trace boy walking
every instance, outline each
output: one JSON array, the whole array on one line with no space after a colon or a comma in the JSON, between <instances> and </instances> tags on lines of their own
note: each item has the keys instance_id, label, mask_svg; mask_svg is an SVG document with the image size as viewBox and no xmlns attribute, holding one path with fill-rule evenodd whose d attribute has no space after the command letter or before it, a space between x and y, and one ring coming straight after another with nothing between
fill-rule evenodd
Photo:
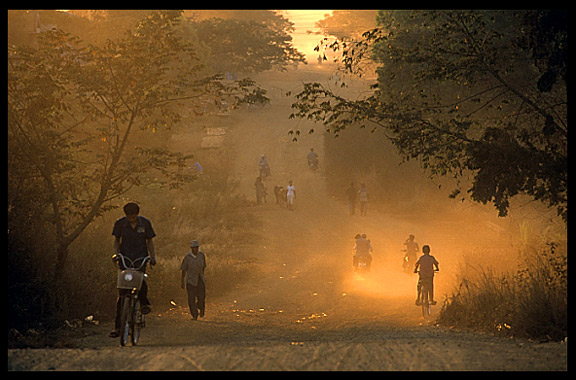
<instances>
[{"instance_id":1,"label":"boy walking","mask_svg":"<svg viewBox=\"0 0 576 380\"><path fill-rule=\"evenodd\" d=\"M188 303L193 320L197 320L198 317L204 317L205 309L205 281L204 270L206 266L206 261L205 254L199 250L199 242L196 240L192 240L190 245L191 251L186 254L181 264L182 275L181 280L181 287L182 289L186 288L188 296Z\"/></svg>"}]
</instances>

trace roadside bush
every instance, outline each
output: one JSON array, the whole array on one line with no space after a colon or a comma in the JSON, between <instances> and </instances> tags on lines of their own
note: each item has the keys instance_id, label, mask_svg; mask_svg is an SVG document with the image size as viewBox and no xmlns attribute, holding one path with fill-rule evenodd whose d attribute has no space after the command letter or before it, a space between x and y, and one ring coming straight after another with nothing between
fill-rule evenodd
<instances>
[{"instance_id":1,"label":"roadside bush","mask_svg":"<svg viewBox=\"0 0 576 380\"><path fill-rule=\"evenodd\" d=\"M522 254L523 262L520 268L514 272L496 273L488 268L480 268L474 273L469 272L461 280L458 289L446 299L437 322L442 325L483 331L500 334L555 341L564 339L567 335L567 257L565 249L559 249L556 243L550 243L545 248L528 250Z\"/></svg>"},{"instance_id":2,"label":"roadside bush","mask_svg":"<svg viewBox=\"0 0 576 380\"><path fill-rule=\"evenodd\" d=\"M516 280L520 289L517 299L517 312L515 320L516 328L529 337L542 338L549 338L553 340L561 340L567 336L567 257L566 252L559 252L556 245L552 243L547 250L543 250L538 254L528 256L526 268L519 271Z\"/></svg>"}]
</instances>

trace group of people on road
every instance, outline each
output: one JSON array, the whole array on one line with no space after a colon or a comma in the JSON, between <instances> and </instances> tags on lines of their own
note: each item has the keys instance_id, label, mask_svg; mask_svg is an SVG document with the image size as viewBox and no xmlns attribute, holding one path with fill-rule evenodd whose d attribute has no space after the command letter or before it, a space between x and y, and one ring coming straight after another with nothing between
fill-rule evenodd
<instances>
[{"instance_id":1,"label":"group of people on road","mask_svg":"<svg viewBox=\"0 0 576 380\"><path fill-rule=\"evenodd\" d=\"M258 160L259 174L254 183L256 199L257 204L267 203L267 189L264 183L265 178L271 175L270 167L267 156L263 153ZM296 196L296 189L293 180L289 180L286 187L277 184L274 188L274 193L277 205L284 206L289 210L294 210L294 203ZM318 156L312 147L307 155L308 164L314 171L318 166Z\"/></svg>"},{"instance_id":2,"label":"group of people on road","mask_svg":"<svg viewBox=\"0 0 576 380\"><path fill-rule=\"evenodd\" d=\"M152 266L156 265L156 256L153 239L156 235L150 220L139 215L140 209L137 203L129 202L123 208L125 216L115 222L112 233L114 237L114 248L115 254L113 258L120 270L126 269L116 258L119 254L128 257L131 261L148 257ZM195 238L190 244L190 251L185 254L180 266L182 272L181 279L181 288L187 290L189 310L193 320L204 317L205 312L206 288L206 279L204 273L206 266L206 255L199 250L200 244ZM414 240L414 235L410 235L405 242L405 270L414 261L414 273L419 273L417 305L419 301L422 283L427 282L431 291L429 299L433 300L433 282L434 272L438 270L438 262L430 253L430 247L426 245L422 247L422 255L417 261L418 245ZM357 271L360 263L369 272L372 262L372 255L373 249L370 241L364 233L355 235L353 266ZM368 192L364 183L358 191L352 182L347 192L351 216L355 213L356 200L360 202L360 215L366 215L366 204L368 200ZM276 203L285 202L289 210L294 210L294 200L296 196L296 189L291 179L286 187L275 186ZM147 296L148 287L144 279L139 294L141 314L148 314L151 310L150 302ZM110 333L110 337L118 337L120 329L121 299L126 289L118 289L117 309L115 327ZM257 203L266 202L266 189L260 175L255 181ZM261 166L261 174L269 175L270 173L266 157L263 154L259 162ZM317 159L316 153L311 148L311 154L307 158ZM140 270L146 272L146 264Z\"/></svg>"},{"instance_id":3,"label":"group of people on road","mask_svg":"<svg viewBox=\"0 0 576 380\"><path fill-rule=\"evenodd\" d=\"M417 306L420 300L422 284L426 282L430 291L431 304L437 303L433 299L433 282L434 272L438 270L438 263L434 257L430 255L430 247L426 245L422 247L422 255L418 259L419 247L415 240L414 235L410 235L405 242L403 268L406 273L412 272L420 274L417 286L418 293ZM369 272L371 267L373 249L370 241L365 234L357 234L355 237L353 261L353 265L355 272L360 270ZM360 216L367 216L368 190L365 183L361 183L358 189L353 181L345 192L348 203L350 215L355 215L358 204ZM263 153L259 160L260 176L256 178L255 185L257 204L266 203L266 188L262 179L271 174L267 157ZM275 185L274 190L277 204L284 205L290 210L294 210L294 200L296 193L292 180L286 187ZM312 147L307 155L308 166L312 169L318 168L318 156Z\"/></svg>"},{"instance_id":4,"label":"group of people on road","mask_svg":"<svg viewBox=\"0 0 576 380\"><path fill-rule=\"evenodd\" d=\"M290 210L294 210L294 202L296 195L296 189L292 180L291 179L286 187L276 185L274 188L274 192L276 200L276 204L282 206L286 206ZM257 177L254 185L255 187L257 204L266 203L267 190L265 185L263 182L261 177Z\"/></svg>"},{"instance_id":5,"label":"group of people on road","mask_svg":"<svg viewBox=\"0 0 576 380\"><path fill-rule=\"evenodd\" d=\"M414 235L410 234L408 238L403 244L406 245L406 249L402 250L405 254L403 267L405 272L409 272L410 265L413 265L413 273L417 273L419 277L417 285L417 294L416 305L421 306L421 290L424 284L430 290L429 294L430 304L435 305L434 294L433 280L435 272L439 271L439 264L435 257L430 254L430 246L425 244L422 248L422 255L418 258L419 247ZM369 272L373 260L372 256L373 248L370 239L368 239L366 234L356 234L354 245L353 266L355 271L359 271L361 263L363 271Z\"/></svg>"},{"instance_id":6,"label":"group of people on road","mask_svg":"<svg viewBox=\"0 0 576 380\"><path fill-rule=\"evenodd\" d=\"M353 181L346 191L346 197L348 201L350 215L355 215L357 204L359 208L359 213L362 217L367 215L367 207L369 196L368 189L365 183L361 183L359 188L356 188ZM258 160L259 174L254 183L256 199L257 204L267 203L267 189L263 179L271 175L270 167L267 156L263 153ZM295 188L292 179L287 186L275 185L274 190L274 194L276 199L276 203L282 206L286 206L288 210L294 210L294 200L296 196ZM318 154L311 148L307 155L307 161L310 169L315 170L318 168Z\"/></svg>"}]
</instances>

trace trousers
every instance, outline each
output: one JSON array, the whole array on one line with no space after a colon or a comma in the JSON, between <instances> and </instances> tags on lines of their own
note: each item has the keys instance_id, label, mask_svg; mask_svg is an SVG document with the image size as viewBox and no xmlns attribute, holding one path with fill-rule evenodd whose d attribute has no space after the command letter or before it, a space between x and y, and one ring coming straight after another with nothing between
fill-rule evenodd
<instances>
[{"instance_id":1,"label":"trousers","mask_svg":"<svg viewBox=\"0 0 576 380\"><path fill-rule=\"evenodd\" d=\"M200 279L198 279L198 284L195 286L186 283L186 288L188 296L188 303L191 314L194 319L197 319L199 310L205 310L205 300L206 296L205 291L205 286L204 282Z\"/></svg>"}]
</instances>

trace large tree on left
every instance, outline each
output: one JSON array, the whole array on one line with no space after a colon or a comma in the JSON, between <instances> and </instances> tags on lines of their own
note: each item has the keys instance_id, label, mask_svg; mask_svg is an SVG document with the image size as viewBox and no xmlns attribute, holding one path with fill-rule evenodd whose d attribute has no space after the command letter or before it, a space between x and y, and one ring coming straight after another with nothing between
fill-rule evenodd
<instances>
[{"instance_id":1,"label":"large tree on left","mask_svg":"<svg viewBox=\"0 0 576 380\"><path fill-rule=\"evenodd\" d=\"M97 46L85 46L78 38L57 29L42 33L34 47L9 47L8 64L8 231L11 247L17 247L19 242L42 239L43 260L53 265L44 268L58 278L66 264L70 245L94 219L111 207L110 201L153 176L167 186L177 186L190 179L178 174L177 168L187 157L153 145L158 129L168 127L178 121L180 116L176 107L208 97L212 99L228 97L240 103L245 97L262 99L262 92L254 89L253 82L245 80L224 85L218 76L208 76L190 41L183 38L179 24L182 20L180 11L158 11L148 15L123 37Z\"/></svg>"}]
</instances>

